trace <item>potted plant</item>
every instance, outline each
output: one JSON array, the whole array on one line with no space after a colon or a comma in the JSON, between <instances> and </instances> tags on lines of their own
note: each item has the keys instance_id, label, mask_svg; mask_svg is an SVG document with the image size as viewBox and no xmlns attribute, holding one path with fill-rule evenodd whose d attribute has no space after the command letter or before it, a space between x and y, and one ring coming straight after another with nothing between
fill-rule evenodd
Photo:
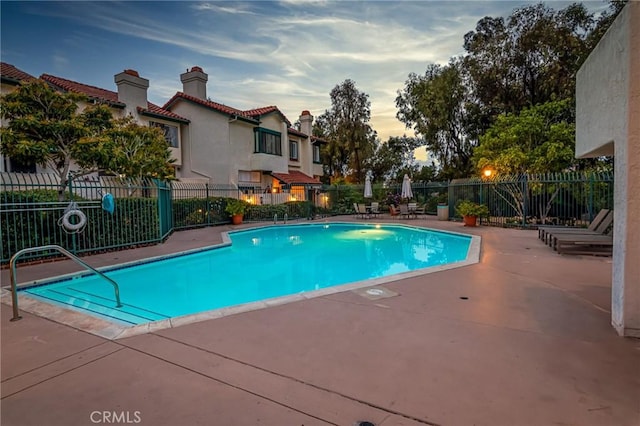
<instances>
[{"instance_id":1,"label":"potted plant","mask_svg":"<svg viewBox=\"0 0 640 426\"><path fill-rule=\"evenodd\" d=\"M390 214L393 216L398 214L397 209L401 202L401 196L398 194L387 193L387 196L385 202L386 204L389 208Z\"/></svg>"},{"instance_id":2,"label":"potted plant","mask_svg":"<svg viewBox=\"0 0 640 426\"><path fill-rule=\"evenodd\" d=\"M479 217L489 217L489 208L485 205L476 203L469 200L463 200L457 204L456 209L456 213L463 218L464 226L476 226L478 216Z\"/></svg>"},{"instance_id":3,"label":"potted plant","mask_svg":"<svg viewBox=\"0 0 640 426\"><path fill-rule=\"evenodd\" d=\"M242 223L243 217L244 214L248 205L246 202L238 199L229 199L225 208L225 211L231 215L232 222L234 225L238 225Z\"/></svg>"}]
</instances>

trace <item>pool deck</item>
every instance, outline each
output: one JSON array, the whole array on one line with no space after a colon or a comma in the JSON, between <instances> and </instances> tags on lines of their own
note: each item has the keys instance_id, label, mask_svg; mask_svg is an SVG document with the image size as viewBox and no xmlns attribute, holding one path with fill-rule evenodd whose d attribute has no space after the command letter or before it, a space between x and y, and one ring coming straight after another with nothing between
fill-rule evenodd
<instances>
[{"instance_id":1,"label":"pool deck","mask_svg":"<svg viewBox=\"0 0 640 426\"><path fill-rule=\"evenodd\" d=\"M187 425L353 425L366 420L378 426L405 425L614 425L640 425L640 340L618 337L610 324L611 257L558 255L537 239L537 231L485 227L465 228L459 223L437 221L435 217L399 221L385 216L378 221L416 225L482 236L481 263L383 284L383 298L368 297L360 291L347 291L116 340L105 339L25 312L21 321L11 322L11 307L1 305L1 425L89 425L98 424ZM97 267L222 243L220 232L238 228L228 226L177 232L161 245L82 258ZM18 268L19 282L25 282L79 270L70 260ZM2 286L9 282L7 269L1 271ZM344 216L335 220L373 222ZM249 260L245 266L249 274L254 267Z\"/></svg>"}]
</instances>

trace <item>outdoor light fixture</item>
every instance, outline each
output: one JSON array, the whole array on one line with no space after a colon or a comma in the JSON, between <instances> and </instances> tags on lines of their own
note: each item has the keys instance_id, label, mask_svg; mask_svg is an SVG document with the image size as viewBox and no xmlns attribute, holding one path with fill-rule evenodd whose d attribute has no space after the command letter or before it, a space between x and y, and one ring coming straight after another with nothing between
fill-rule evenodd
<instances>
[{"instance_id":1,"label":"outdoor light fixture","mask_svg":"<svg viewBox=\"0 0 640 426\"><path fill-rule=\"evenodd\" d=\"M485 169L483 172L484 177L491 177L491 176L493 173L494 172L490 169Z\"/></svg>"}]
</instances>

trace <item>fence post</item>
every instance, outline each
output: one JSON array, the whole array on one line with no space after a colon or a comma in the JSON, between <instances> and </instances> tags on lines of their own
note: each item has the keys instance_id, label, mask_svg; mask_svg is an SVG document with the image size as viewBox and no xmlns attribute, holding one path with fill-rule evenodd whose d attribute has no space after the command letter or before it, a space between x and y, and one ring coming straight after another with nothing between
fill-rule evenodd
<instances>
[{"instance_id":1,"label":"fence post","mask_svg":"<svg viewBox=\"0 0 640 426\"><path fill-rule=\"evenodd\" d=\"M171 187L169 182L165 180L154 179L147 181L143 184L149 185L154 184L156 188L157 192L158 211L159 229L160 234L157 240L161 240L167 236L171 231L173 227L173 219L172 202Z\"/></svg>"},{"instance_id":2,"label":"fence post","mask_svg":"<svg viewBox=\"0 0 640 426\"><path fill-rule=\"evenodd\" d=\"M522 197L523 206L522 213L523 211L522 224L522 228L526 227L526 219L528 215L528 176L527 174L523 174L522 181L522 189L523 199Z\"/></svg>"},{"instance_id":3,"label":"fence post","mask_svg":"<svg viewBox=\"0 0 640 426\"><path fill-rule=\"evenodd\" d=\"M68 179L69 195L70 202L73 202L73 189L72 184L73 180L73 176L70 172L68 175ZM77 253L77 234L78 233L74 232L71 234L72 240L72 244L71 251L75 256Z\"/></svg>"},{"instance_id":4,"label":"fence post","mask_svg":"<svg viewBox=\"0 0 640 426\"><path fill-rule=\"evenodd\" d=\"M448 213L448 218L449 220L453 217L455 216L454 211L454 205L453 201L454 197L454 193L453 185L450 183L453 181L449 180L447 189L448 195L448 206L449 204Z\"/></svg>"},{"instance_id":5,"label":"fence post","mask_svg":"<svg viewBox=\"0 0 640 426\"><path fill-rule=\"evenodd\" d=\"M589 222L593 221L594 215L594 204L593 200L594 194L594 173L590 171L589 178L589 203L588 207L589 215Z\"/></svg>"},{"instance_id":6,"label":"fence post","mask_svg":"<svg viewBox=\"0 0 640 426\"><path fill-rule=\"evenodd\" d=\"M207 221L207 225L210 225L211 218L210 209L209 190L209 182L205 183L205 213Z\"/></svg>"}]
</instances>

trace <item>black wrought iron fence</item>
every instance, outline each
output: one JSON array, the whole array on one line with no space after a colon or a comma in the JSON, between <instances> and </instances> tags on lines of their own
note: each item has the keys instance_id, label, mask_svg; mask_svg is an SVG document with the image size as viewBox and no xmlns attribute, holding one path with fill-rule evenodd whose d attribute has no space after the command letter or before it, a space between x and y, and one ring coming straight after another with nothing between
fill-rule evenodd
<instances>
[{"instance_id":1,"label":"black wrought iron fence","mask_svg":"<svg viewBox=\"0 0 640 426\"><path fill-rule=\"evenodd\" d=\"M0 256L2 263L7 263L15 252L24 248L54 244L59 245L75 253L112 249L160 242L158 192L157 186L152 180L125 180L108 177L99 177L88 179L71 180L64 194L58 194L58 181L56 175L38 174L0 173ZM111 213L102 208L102 197L106 194L112 194L116 199L115 209Z\"/></svg>"},{"instance_id":2,"label":"black wrought iron fence","mask_svg":"<svg viewBox=\"0 0 640 426\"><path fill-rule=\"evenodd\" d=\"M549 173L511 176L498 176L488 179L473 178L453 181L449 183L448 200L451 214L460 200L466 199L488 206L490 213L489 224L499 226L533 227L542 224L552 224L571 225L588 224L602 208L613 209L613 189L614 177L612 173Z\"/></svg>"},{"instance_id":3,"label":"black wrought iron fence","mask_svg":"<svg viewBox=\"0 0 640 426\"><path fill-rule=\"evenodd\" d=\"M61 196L58 192L58 179L52 174L0 173L0 259L3 264L8 263L12 255L23 248L57 244L75 253L93 252L158 243L174 230L230 223L230 215L224 210L230 198L245 200L249 204L243 219L248 222L308 219L330 215L353 214L353 203L379 202L383 213L388 204L399 201L402 185L372 184L372 197L364 198L364 185L336 185L300 187L294 192L274 194L258 188L247 191L228 185L216 185L200 182L162 182L151 180L132 180L106 176L71 180L66 191ZM429 214L436 214L438 204L449 204L449 218L455 218L455 205L464 199L487 205L490 211L488 225L529 227L541 224L586 224L603 208L613 209L613 173L556 173L535 175L500 176L489 179L472 179L412 184L413 200ZM102 197L108 193L115 197L115 210L111 214L103 208ZM79 211L79 214L66 214L71 210Z\"/></svg>"}]
</instances>

